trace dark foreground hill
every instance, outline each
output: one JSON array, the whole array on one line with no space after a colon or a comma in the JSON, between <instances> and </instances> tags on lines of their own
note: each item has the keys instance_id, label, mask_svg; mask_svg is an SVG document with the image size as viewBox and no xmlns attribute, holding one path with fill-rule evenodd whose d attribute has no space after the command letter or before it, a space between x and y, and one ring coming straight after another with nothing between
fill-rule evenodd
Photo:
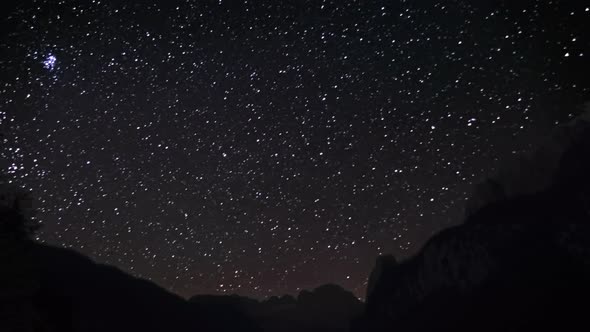
<instances>
[{"instance_id":1,"label":"dark foreground hill","mask_svg":"<svg viewBox=\"0 0 590 332\"><path fill-rule=\"evenodd\" d=\"M2 271L12 273L3 277L0 293L2 301L0 330L5 331L36 331L233 331L258 331L255 323L230 307L216 307L218 317L222 315L227 319L217 320L207 312L196 310L185 300L164 290L150 282L132 277L113 267L96 264L89 259L71 250L32 243L22 243L18 246L12 246L12 256L2 255Z\"/></svg>"},{"instance_id":2,"label":"dark foreground hill","mask_svg":"<svg viewBox=\"0 0 590 332\"><path fill-rule=\"evenodd\" d=\"M590 297L590 123L578 121L558 132L550 153L543 149L526 161L527 167L520 167L514 176L523 183L532 184L536 189L510 187L501 180L489 181L482 186L486 197L472 205L465 223L443 231L431 238L415 257L399 263L391 256L380 257L370 278L365 314L354 322L354 331L545 331L586 330L590 328L587 318L587 302Z\"/></svg>"},{"instance_id":3,"label":"dark foreground hill","mask_svg":"<svg viewBox=\"0 0 590 332\"><path fill-rule=\"evenodd\" d=\"M126 331L341 331L347 331L351 319L362 312L362 303L349 292L336 285L324 285L312 291L302 291L297 298L286 296L278 298L274 297L262 302L238 296L196 296L188 301L161 288L151 282L133 277L114 267L99 264L72 250L43 245L27 239L26 227L21 226L24 220L16 209L0 204L1 231L0 236L0 331ZM1 196L0 200L6 202L6 196Z\"/></svg>"}]
</instances>

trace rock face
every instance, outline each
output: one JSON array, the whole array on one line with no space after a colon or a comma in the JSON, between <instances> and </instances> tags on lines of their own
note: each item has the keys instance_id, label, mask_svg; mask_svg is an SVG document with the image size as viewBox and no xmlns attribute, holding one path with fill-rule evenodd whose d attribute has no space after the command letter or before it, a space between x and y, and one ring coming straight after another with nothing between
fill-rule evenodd
<instances>
[{"instance_id":1,"label":"rock face","mask_svg":"<svg viewBox=\"0 0 590 332\"><path fill-rule=\"evenodd\" d=\"M395 272L399 270L397 270L398 263L393 255L384 255L377 258L375 266L369 277L366 296L367 300L369 297L378 296L374 292L378 283L379 283L383 280L391 280L395 278ZM381 289L382 285L378 288Z\"/></svg>"},{"instance_id":2,"label":"rock face","mask_svg":"<svg viewBox=\"0 0 590 332\"><path fill-rule=\"evenodd\" d=\"M391 259L381 259L372 274L367 293L366 312L352 324L355 331L449 331L570 330L578 326L586 326L585 303L590 295L590 174L590 125L583 120L559 132L557 140L562 142L557 158L544 150L542 160L549 161L550 166L532 164L539 172L533 171L529 173L547 176L534 185L534 189L511 187L498 180L484 186L500 186L508 190L493 189L487 203L472 210L463 224L443 231L432 238L415 257L398 264ZM521 183L527 185L533 179L523 179ZM525 169L519 169L519 174L525 174Z\"/></svg>"},{"instance_id":3,"label":"rock face","mask_svg":"<svg viewBox=\"0 0 590 332\"><path fill-rule=\"evenodd\" d=\"M538 193L551 187L556 179L555 175L562 163L562 159L569 148L590 130L590 110L578 118L558 128L551 136L547 138L543 145L531 153L522 156L518 159L506 165L490 178L475 186L474 190L466 205L466 214L467 218L485 206L491 203L516 197Z\"/></svg>"}]
</instances>

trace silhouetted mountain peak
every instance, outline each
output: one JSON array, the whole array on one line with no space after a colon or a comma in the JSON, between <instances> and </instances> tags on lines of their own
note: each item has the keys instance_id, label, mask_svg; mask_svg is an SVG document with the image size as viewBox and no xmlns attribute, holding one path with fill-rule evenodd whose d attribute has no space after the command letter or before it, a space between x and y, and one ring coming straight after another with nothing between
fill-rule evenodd
<instances>
[{"instance_id":1,"label":"silhouetted mountain peak","mask_svg":"<svg viewBox=\"0 0 590 332\"><path fill-rule=\"evenodd\" d=\"M273 306L295 305L297 300L292 296L290 295L285 295L281 296L272 296L265 301L264 302L266 305Z\"/></svg>"},{"instance_id":2,"label":"silhouetted mountain peak","mask_svg":"<svg viewBox=\"0 0 590 332\"><path fill-rule=\"evenodd\" d=\"M297 298L297 305L304 310L308 310L327 313L340 312L353 312L357 309L362 306L362 303L350 292L335 284L325 284L311 291L304 290L300 292Z\"/></svg>"},{"instance_id":3,"label":"silhouetted mountain peak","mask_svg":"<svg viewBox=\"0 0 590 332\"><path fill-rule=\"evenodd\" d=\"M231 315L243 315L256 322L266 331L347 331L350 320L361 313L363 305L352 293L335 284L326 284L311 290L302 290L295 299L292 295L273 296L263 301L259 301L245 297L234 295L224 296L210 295L198 295L191 298L189 302L200 310L208 311L213 307L221 307L231 310ZM219 319L223 319L220 315Z\"/></svg>"},{"instance_id":4,"label":"silhouetted mountain peak","mask_svg":"<svg viewBox=\"0 0 590 332\"><path fill-rule=\"evenodd\" d=\"M397 267L398 263L396 259L393 255L381 255L377 257L375 265L369 277L366 294L366 299L368 299L372 294L377 282L381 280L386 280L391 279L395 269Z\"/></svg>"},{"instance_id":5,"label":"silhouetted mountain peak","mask_svg":"<svg viewBox=\"0 0 590 332\"><path fill-rule=\"evenodd\" d=\"M548 136L544 143L531 153L523 154L514 161L506 165L489 178L474 186L474 190L466 205L466 217L471 216L480 209L492 203L545 191L554 186L563 178L560 174L568 174L578 176L585 174L575 170L564 171L581 162L580 156L584 148L578 145L587 143L590 130L590 112L586 112L573 120L556 128L552 135ZM576 163L565 160L569 150L576 150L579 155L574 157Z\"/></svg>"},{"instance_id":6,"label":"silhouetted mountain peak","mask_svg":"<svg viewBox=\"0 0 590 332\"><path fill-rule=\"evenodd\" d=\"M513 172L528 177L515 184L506 182L509 178L493 178L482 185L491 196L479 201L482 206L472 210L465 223L442 231L431 238L416 256L400 263L379 259L369 282L365 315L355 322L355 331L379 330L414 331L448 330L459 331L467 330L492 331L512 329L531 330L551 328L559 330L585 323L582 303L590 294L590 218L590 124L584 120L572 122L558 131L557 138L552 140L559 148L545 150L532 155L544 157L530 159ZM534 186L527 186L539 174L549 177ZM536 163L547 161L548 166ZM524 165L532 168L529 173Z\"/></svg>"}]
</instances>

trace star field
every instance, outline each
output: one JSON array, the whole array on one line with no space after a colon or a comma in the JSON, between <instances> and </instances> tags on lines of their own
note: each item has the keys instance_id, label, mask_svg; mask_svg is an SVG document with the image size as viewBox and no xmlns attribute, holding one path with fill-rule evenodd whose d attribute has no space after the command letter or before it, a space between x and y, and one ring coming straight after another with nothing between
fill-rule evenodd
<instances>
[{"instance_id":1,"label":"star field","mask_svg":"<svg viewBox=\"0 0 590 332\"><path fill-rule=\"evenodd\" d=\"M589 97L588 64L589 39L583 25L590 20L590 6L582 1L479 1L213 1L24 1L4 17L0 56L2 67L0 111L1 130L0 167L11 179L34 192L43 226L38 239L48 243L74 248L93 258L155 282L186 297L199 293L235 293L258 297L291 293L328 282L338 283L362 296L376 255L389 252L401 258L411 255L435 232L459 222L472 185L521 152L529 151L558 124L571 118Z\"/></svg>"}]
</instances>

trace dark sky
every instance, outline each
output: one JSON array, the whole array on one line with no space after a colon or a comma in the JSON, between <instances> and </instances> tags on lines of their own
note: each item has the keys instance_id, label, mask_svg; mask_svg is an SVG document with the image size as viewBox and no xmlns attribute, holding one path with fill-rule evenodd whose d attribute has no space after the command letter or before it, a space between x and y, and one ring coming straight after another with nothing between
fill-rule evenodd
<instances>
[{"instance_id":1,"label":"dark sky","mask_svg":"<svg viewBox=\"0 0 590 332\"><path fill-rule=\"evenodd\" d=\"M558 124L574 116L589 98L589 35L584 27L590 20L590 2L572 1L219 1L22 1L3 17L0 50L0 116L2 136L0 159L1 171L34 193L44 226L38 238L49 243L74 248L93 258L155 282L186 297L198 293L235 293L257 297L294 292L329 282L338 283L362 296L376 255L389 252L402 259L415 252L436 231L460 222L471 187L520 152L529 151Z\"/></svg>"}]
</instances>

